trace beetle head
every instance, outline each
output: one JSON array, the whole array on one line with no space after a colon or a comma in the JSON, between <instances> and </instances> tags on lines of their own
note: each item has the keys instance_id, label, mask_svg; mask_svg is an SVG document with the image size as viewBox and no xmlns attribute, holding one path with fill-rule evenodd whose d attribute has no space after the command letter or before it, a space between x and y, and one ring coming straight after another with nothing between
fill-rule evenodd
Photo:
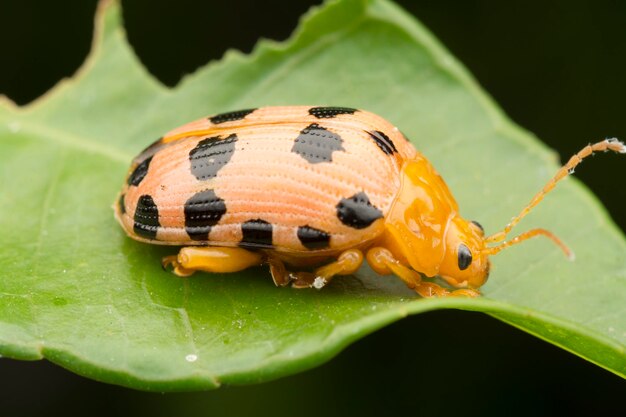
<instances>
[{"instance_id":1,"label":"beetle head","mask_svg":"<svg viewBox=\"0 0 626 417\"><path fill-rule=\"evenodd\" d=\"M445 245L444 256L439 269L439 275L452 286L462 288L468 287L477 288L483 285L488 278L490 267L488 255L485 251L484 231L481 225L474 221L468 221L456 215L450 222L445 237Z\"/></svg>"}]
</instances>

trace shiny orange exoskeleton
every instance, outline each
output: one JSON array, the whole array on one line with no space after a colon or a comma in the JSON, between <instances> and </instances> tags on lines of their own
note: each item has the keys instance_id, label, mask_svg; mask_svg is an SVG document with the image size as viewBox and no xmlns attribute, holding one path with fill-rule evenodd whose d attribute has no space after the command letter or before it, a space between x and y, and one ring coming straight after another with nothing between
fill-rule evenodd
<instances>
[{"instance_id":1,"label":"shiny orange exoskeleton","mask_svg":"<svg viewBox=\"0 0 626 417\"><path fill-rule=\"evenodd\" d=\"M395 274L422 296L476 295L490 273L489 256L506 247L537 235L548 236L569 255L569 251L556 236L543 229L533 229L509 241L504 241L511 228L584 158L596 151L626 152L626 146L613 138L586 147L573 157L503 231L486 238L479 223L462 219L455 200L445 183L426 158L417 151L398 129L377 115L352 108L293 106L242 110L201 119L171 131L135 157L115 209L117 219L130 237L148 243L183 246L177 255L163 258L163 266L172 265L175 274L186 277L197 271L232 272L267 263L275 284L322 288L333 276L353 274L365 260L379 274ZM421 277L439 276L454 289L447 289Z\"/></svg>"}]
</instances>

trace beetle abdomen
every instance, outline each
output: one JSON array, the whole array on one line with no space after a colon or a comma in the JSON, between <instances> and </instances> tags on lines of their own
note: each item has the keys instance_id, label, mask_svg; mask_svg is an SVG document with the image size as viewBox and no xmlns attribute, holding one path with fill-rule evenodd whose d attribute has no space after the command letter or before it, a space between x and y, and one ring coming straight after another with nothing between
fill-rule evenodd
<instances>
[{"instance_id":1,"label":"beetle abdomen","mask_svg":"<svg viewBox=\"0 0 626 417\"><path fill-rule=\"evenodd\" d=\"M382 232L382 222L399 187L399 171L402 160L414 156L415 150L397 130L382 118L367 112L342 108L300 107L272 107L228 113L196 121L170 132L135 159L116 212L127 233L134 238L162 244L236 246L301 252L339 250L373 239Z\"/></svg>"}]
</instances>

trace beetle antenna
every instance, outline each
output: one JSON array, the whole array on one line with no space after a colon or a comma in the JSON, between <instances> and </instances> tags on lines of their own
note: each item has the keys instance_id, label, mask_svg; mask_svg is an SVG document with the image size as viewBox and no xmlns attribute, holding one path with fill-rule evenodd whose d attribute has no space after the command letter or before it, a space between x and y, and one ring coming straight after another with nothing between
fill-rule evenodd
<instances>
[{"instance_id":1,"label":"beetle antenna","mask_svg":"<svg viewBox=\"0 0 626 417\"><path fill-rule=\"evenodd\" d=\"M503 242L510 231L524 217L554 188L556 184L568 175L573 173L576 166L582 162L587 157L592 155L596 152L605 151L603 152L611 151L622 154L626 153L626 145L616 138L608 138L603 141L588 145L571 157L567 163L561 167L550 181L545 185L541 191L536 194L530 202L520 213L509 222L503 230L490 236L485 239L485 243L492 243ZM495 253L499 252L503 248L522 241L531 237L542 234L550 238L568 254L572 253L555 235L542 229L534 229L534 233L526 232L514 239L492 249L500 248Z\"/></svg>"},{"instance_id":2,"label":"beetle antenna","mask_svg":"<svg viewBox=\"0 0 626 417\"><path fill-rule=\"evenodd\" d=\"M493 255L510 246L520 243L525 240L542 235L552 240L556 245L560 247L569 260L573 261L575 257L574 253L555 235L551 232L545 229L537 228L538 229L533 229L523 233L516 237L497 246L485 249L484 252L489 255Z\"/></svg>"}]
</instances>

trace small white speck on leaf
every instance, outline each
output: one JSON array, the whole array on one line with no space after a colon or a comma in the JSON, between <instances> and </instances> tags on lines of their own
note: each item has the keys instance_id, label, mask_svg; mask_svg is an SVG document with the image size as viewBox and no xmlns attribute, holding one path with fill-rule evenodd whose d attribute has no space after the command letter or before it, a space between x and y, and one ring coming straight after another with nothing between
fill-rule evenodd
<instances>
[{"instance_id":1,"label":"small white speck on leaf","mask_svg":"<svg viewBox=\"0 0 626 417\"><path fill-rule=\"evenodd\" d=\"M20 131L21 127L21 125L19 122L15 121L8 123L8 127L9 129L12 133L16 133Z\"/></svg>"},{"instance_id":2,"label":"small white speck on leaf","mask_svg":"<svg viewBox=\"0 0 626 417\"><path fill-rule=\"evenodd\" d=\"M189 362L195 362L198 358L198 356L194 354L188 354L185 358L186 361Z\"/></svg>"}]
</instances>

